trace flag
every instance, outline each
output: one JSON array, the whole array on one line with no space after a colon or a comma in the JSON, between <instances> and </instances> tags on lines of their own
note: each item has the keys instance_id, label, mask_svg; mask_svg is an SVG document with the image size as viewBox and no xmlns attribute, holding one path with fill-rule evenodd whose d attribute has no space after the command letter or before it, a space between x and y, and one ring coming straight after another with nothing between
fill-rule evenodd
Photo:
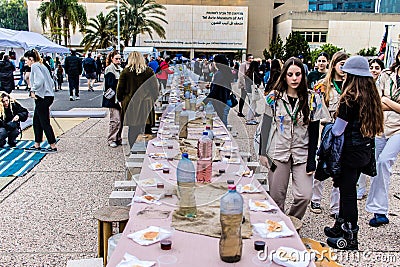
<instances>
[{"instance_id":1,"label":"flag","mask_svg":"<svg viewBox=\"0 0 400 267\"><path fill-rule=\"evenodd\" d=\"M385 32L379 49L378 58L382 60L383 62L385 55L386 50L388 35L388 29L389 25L385 25Z\"/></svg>"}]
</instances>

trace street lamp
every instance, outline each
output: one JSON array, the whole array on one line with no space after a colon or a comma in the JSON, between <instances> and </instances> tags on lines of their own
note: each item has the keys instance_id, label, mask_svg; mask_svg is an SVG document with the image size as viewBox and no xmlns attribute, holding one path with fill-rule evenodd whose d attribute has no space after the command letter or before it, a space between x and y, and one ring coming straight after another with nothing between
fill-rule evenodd
<instances>
[{"instance_id":1,"label":"street lamp","mask_svg":"<svg viewBox=\"0 0 400 267\"><path fill-rule=\"evenodd\" d=\"M120 52L120 9L119 4L120 4L119 0L117 0L117 43L118 41L117 47L117 51Z\"/></svg>"}]
</instances>

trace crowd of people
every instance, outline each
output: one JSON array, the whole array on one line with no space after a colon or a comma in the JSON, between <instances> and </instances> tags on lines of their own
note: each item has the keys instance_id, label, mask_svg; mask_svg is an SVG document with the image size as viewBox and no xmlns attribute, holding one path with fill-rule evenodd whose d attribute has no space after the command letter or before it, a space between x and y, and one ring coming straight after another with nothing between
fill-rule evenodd
<instances>
[{"instance_id":1,"label":"crowd of people","mask_svg":"<svg viewBox=\"0 0 400 267\"><path fill-rule=\"evenodd\" d=\"M372 214L368 225L375 227L390 223L387 215L389 211L389 187L392 168L400 151L400 50L392 66L386 69L382 61L376 58L369 60L360 56L351 56L343 52L336 52L331 58L324 52L318 55L315 69L309 70L303 62L302 56L290 58L284 62L278 59L268 60L255 59L250 53L243 62L231 61L223 54L214 55L212 59L195 59L188 65L199 78L209 84L210 91L203 103L211 102L222 122L227 126L229 110L233 107L232 84L236 82L240 91L237 116L244 118L247 125L258 125L256 133L260 145L257 152L261 164L270 168L268 176L270 194L281 210L285 212L285 201L291 176L293 202L287 214L302 219L308 207L315 214L322 213L321 201L326 178L334 178L331 190L329 212L335 221L332 227L325 227L324 232L328 238L327 243L334 248L352 250L357 250L359 229L357 200L367 196L366 210ZM82 62L73 49L62 65L59 59L43 58L34 49L26 52L19 65L21 73L25 78L18 81L19 86L25 80L31 91L31 97L35 99L34 122L35 144L30 150L39 150L44 131L50 145L49 152L57 152L56 141L49 120L49 110L54 98L52 73L57 77L57 90L67 74L71 100L79 100L79 77L84 72L88 81L88 90L92 92L94 81L101 81L101 74L104 73L103 95L102 106L110 110L108 145L114 148L122 144L121 134L123 125L129 125L128 141L132 145L140 133L145 133L154 123L154 104L161 91L166 89L169 75L174 73L170 58L152 57L145 58L140 52L131 52L123 66L120 54L116 51L109 53L105 59L93 58L90 52ZM27 111L9 95L13 88L7 81L7 76L16 69L5 54L0 62L1 99L0 108L0 146L4 146L7 138L9 146L14 146L19 130L19 123L27 119ZM265 100L265 114L257 114L257 102L261 99ZM247 115L242 114L246 98L248 103ZM371 178L371 186L367 195L366 180Z\"/></svg>"}]
</instances>

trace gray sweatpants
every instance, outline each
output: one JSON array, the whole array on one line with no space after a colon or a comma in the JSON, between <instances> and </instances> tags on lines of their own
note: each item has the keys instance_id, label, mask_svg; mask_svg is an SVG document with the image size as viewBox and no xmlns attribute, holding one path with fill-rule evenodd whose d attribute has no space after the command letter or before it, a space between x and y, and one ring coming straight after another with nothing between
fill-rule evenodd
<instances>
[{"instance_id":1,"label":"gray sweatpants","mask_svg":"<svg viewBox=\"0 0 400 267\"><path fill-rule=\"evenodd\" d=\"M284 207L290 176L290 172L292 169L292 194L294 198L294 202L289 211L288 215L290 215L302 220L312 196L312 190L313 176L306 173L306 163L294 165L291 157L287 163L276 161L277 169L273 172L270 171L268 176L270 195L277 204L280 209L284 212Z\"/></svg>"},{"instance_id":2,"label":"gray sweatpants","mask_svg":"<svg viewBox=\"0 0 400 267\"><path fill-rule=\"evenodd\" d=\"M384 137L375 137L375 152L376 160L377 176L371 178L371 185L366 204L366 209L368 212L380 214L387 214L389 209L389 192L390 180L392 173L392 167L396 161L397 157L400 152L400 134L396 134L388 138Z\"/></svg>"}]
</instances>

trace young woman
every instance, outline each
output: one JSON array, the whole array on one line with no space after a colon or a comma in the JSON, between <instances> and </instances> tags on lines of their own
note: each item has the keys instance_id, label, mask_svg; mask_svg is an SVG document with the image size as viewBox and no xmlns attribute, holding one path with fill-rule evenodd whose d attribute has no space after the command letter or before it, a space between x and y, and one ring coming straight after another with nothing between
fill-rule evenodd
<instances>
[{"instance_id":1,"label":"young woman","mask_svg":"<svg viewBox=\"0 0 400 267\"><path fill-rule=\"evenodd\" d=\"M112 51L114 52L109 53L106 60L106 66L104 77L104 93L111 89L109 92L114 92L114 95L112 96L103 95L102 107L106 107L109 108L110 115L109 130L108 138L107 139L109 146L114 148L121 144L122 140L121 135L122 129L121 106L117 103L115 95L119 77L122 70L120 66L121 60L121 55L116 51Z\"/></svg>"},{"instance_id":2,"label":"young woman","mask_svg":"<svg viewBox=\"0 0 400 267\"><path fill-rule=\"evenodd\" d=\"M388 195L389 191L390 178L392 174L392 167L395 162L400 151L400 49L397 53L395 62L389 69L382 71L377 83L378 91L381 96L381 101L385 115L384 128L384 135L375 138L376 149L377 175L373 178L367 200L366 209L369 212L374 213L374 217L369 221L369 225L375 227L389 223L387 216L389 203Z\"/></svg>"},{"instance_id":3,"label":"young woman","mask_svg":"<svg viewBox=\"0 0 400 267\"><path fill-rule=\"evenodd\" d=\"M127 65L121 73L119 79L116 91L116 97L122 108L121 116L124 120L124 125L129 125L128 137L129 145L132 146L135 142L139 134L143 132L146 124L154 124L154 118L153 107L158 95L158 89L157 80L152 69L148 67L141 53L136 51L130 53L128 57L128 61Z\"/></svg>"},{"instance_id":4,"label":"young woman","mask_svg":"<svg viewBox=\"0 0 400 267\"><path fill-rule=\"evenodd\" d=\"M358 250L358 223L357 192L356 187L358 179L362 170L369 165L373 165L374 155L374 136L383 132L383 113L375 83L369 71L369 65L367 59L360 56L353 56L347 60L342 69L346 74L346 78L343 87L343 92L341 96L335 122L332 128L332 133L335 137L343 135L344 139L340 160L340 173L338 177L334 177L334 185L339 186L340 196L340 200L339 215L333 227L325 227L324 232L328 237L327 244L334 248L348 250Z\"/></svg>"},{"instance_id":5,"label":"young woman","mask_svg":"<svg viewBox=\"0 0 400 267\"><path fill-rule=\"evenodd\" d=\"M376 58L369 61L370 71L373 77L374 81L377 81L380 74L384 68L384 65L383 61L377 58Z\"/></svg>"},{"instance_id":6,"label":"young woman","mask_svg":"<svg viewBox=\"0 0 400 267\"><path fill-rule=\"evenodd\" d=\"M316 82L318 81L325 76L328 70L327 68L329 61L329 56L327 53L323 52L319 54L316 62L317 64L317 70L310 72L307 77L308 85L309 88L312 89L314 88Z\"/></svg>"},{"instance_id":7,"label":"young woman","mask_svg":"<svg viewBox=\"0 0 400 267\"><path fill-rule=\"evenodd\" d=\"M49 153L53 153L57 152L56 139L50 121L50 107L54 100L53 81L47 68L43 65L42 60L38 52L34 49L25 52L24 56L29 67L31 67L30 81L31 87L31 96L35 101L35 106L33 120L33 127L35 138L35 142L34 146L27 149L35 151L40 150ZM51 148L41 149L40 144L43 140L43 131Z\"/></svg>"},{"instance_id":8,"label":"young woman","mask_svg":"<svg viewBox=\"0 0 400 267\"><path fill-rule=\"evenodd\" d=\"M262 76L260 76L259 69L259 62L255 60L253 60L245 73L245 87L247 92L247 96L249 103L249 109L246 118L246 124L249 125L256 125L259 123L255 120L257 104L255 100L253 98L252 85L254 85L258 88L261 84L262 80Z\"/></svg>"},{"instance_id":9,"label":"young woman","mask_svg":"<svg viewBox=\"0 0 400 267\"><path fill-rule=\"evenodd\" d=\"M277 59L273 59L271 62L269 79L268 80L265 87L265 93L269 93L272 89L275 83L278 79L280 75L281 69L281 65L279 60Z\"/></svg>"},{"instance_id":10,"label":"young woman","mask_svg":"<svg viewBox=\"0 0 400 267\"><path fill-rule=\"evenodd\" d=\"M17 143L16 140L20 133L20 122L26 121L28 117L28 111L26 108L22 107L20 103L14 99L8 94L5 92L1 92L0 95L0 147L2 148L6 143L6 138L10 147L15 147Z\"/></svg>"},{"instance_id":11,"label":"young woman","mask_svg":"<svg viewBox=\"0 0 400 267\"><path fill-rule=\"evenodd\" d=\"M344 64L348 57L347 53L341 52L337 52L332 56L331 66L328 71L325 78L320 81L316 84L314 88L317 92L321 93L324 99L326 105L330 114L330 117L328 121L324 122L325 123L334 121L334 115L336 110L338 106L340 96L342 93L342 87L345 75L341 68ZM313 183L313 193L310 210L319 215L322 211L320 205L322 197L324 183L314 178ZM338 188L333 187L331 192L330 205L330 214L333 218L339 211L339 192Z\"/></svg>"},{"instance_id":12,"label":"young woman","mask_svg":"<svg viewBox=\"0 0 400 267\"><path fill-rule=\"evenodd\" d=\"M384 68L384 64L380 59L376 58L369 61L370 71L372 75L375 82L376 82L380 74ZM364 174L361 174L358 182L357 195L357 199L360 200L365 196L366 196L366 190L367 184L366 180L368 176Z\"/></svg>"},{"instance_id":13,"label":"young woman","mask_svg":"<svg viewBox=\"0 0 400 267\"><path fill-rule=\"evenodd\" d=\"M227 120L229 112L229 107L228 109L227 104L231 91L231 84L233 80L233 76L228 64L229 64L228 60L225 55L219 54L215 56L213 61L217 70L214 76L214 78L210 86L210 92L204 102L207 103L211 100L215 110L222 121L226 125L228 124Z\"/></svg>"},{"instance_id":14,"label":"young woman","mask_svg":"<svg viewBox=\"0 0 400 267\"><path fill-rule=\"evenodd\" d=\"M270 130L268 139L270 140L266 147L266 154L269 158L273 159L277 167L274 171L270 171L268 175L270 194L281 210L284 211L284 207L290 174L292 171L292 187L294 200L288 214L296 217L300 219L304 216L312 195L312 176L315 169L315 153L311 156L308 155L309 135L308 129L311 124L315 124L318 130L320 120L329 116L323 109L324 105L322 100L319 95L312 92L307 89L306 79L304 67L300 59L293 57L285 62L278 80L273 89L266 97L267 104L266 111L267 115L272 117L272 125ZM266 156L260 156L261 164L268 165ZM314 168L307 168L310 163ZM262 150L260 155L265 155ZM312 138L318 139L318 135Z\"/></svg>"}]
</instances>

